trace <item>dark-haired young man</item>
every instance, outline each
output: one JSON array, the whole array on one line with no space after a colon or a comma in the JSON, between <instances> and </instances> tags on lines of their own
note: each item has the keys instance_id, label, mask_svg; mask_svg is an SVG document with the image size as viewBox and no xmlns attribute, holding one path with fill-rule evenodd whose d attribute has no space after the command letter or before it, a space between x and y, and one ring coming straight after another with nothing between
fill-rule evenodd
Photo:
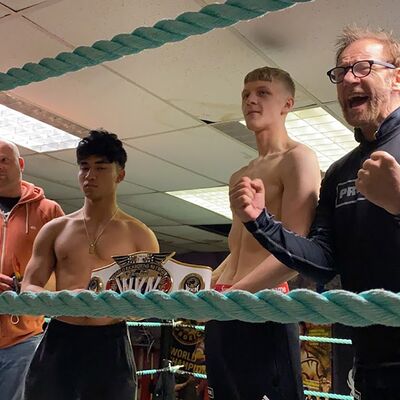
<instances>
[{"instance_id":1,"label":"dark-haired young man","mask_svg":"<svg viewBox=\"0 0 400 400\"><path fill-rule=\"evenodd\" d=\"M87 288L93 270L113 262L112 256L140 251L159 252L158 241L152 231L142 223L119 209L116 200L117 185L124 179L127 156L121 142L116 135L101 131L91 131L89 135L81 140L77 148L78 176L80 185L85 197L83 207L79 210L48 224L39 234L22 285L24 291L41 292L51 273L56 272L56 290L81 290ZM135 364L126 324L114 318L60 317L51 321L30 365L25 385L25 400L88 400L92 399L113 400L131 400L136 398Z\"/></svg>"}]
</instances>

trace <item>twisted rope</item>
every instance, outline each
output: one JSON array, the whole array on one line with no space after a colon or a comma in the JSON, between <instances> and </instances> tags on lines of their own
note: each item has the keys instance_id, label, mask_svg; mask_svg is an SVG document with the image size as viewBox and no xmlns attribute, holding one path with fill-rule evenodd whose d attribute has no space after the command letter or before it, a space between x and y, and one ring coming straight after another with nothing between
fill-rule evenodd
<instances>
[{"instance_id":1,"label":"twisted rope","mask_svg":"<svg viewBox=\"0 0 400 400\"><path fill-rule=\"evenodd\" d=\"M54 58L45 58L37 63L27 63L21 68L11 68L5 73L0 73L0 91L13 89L34 82L42 81L46 79L100 64L104 62L118 59L124 56L138 53L146 49L156 48L168 43L183 40L190 36L203 34L216 28L221 28L233 25L239 21L250 20L263 15L268 12L275 11L293 6L297 3L305 2L313 0L300 0L296 1L284 0L228 0L223 4L214 4L205 6L198 12L186 12L180 15L174 20L161 20L152 27L141 27L128 34L118 34L110 40L101 40L96 42L91 46L79 46L71 52L62 52Z\"/></svg>"},{"instance_id":2,"label":"twisted rope","mask_svg":"<svg viewBox=\"0 0 400 400\"><path fill-rule=\"evenodd\" d=\"M323 343L340 344L351 345L353 340L349 339L335 338L326 337L306 336L300 335L299 338L302 341L316 342Z\"/></svg>"},{"instance_id":3,"label":"twisted rope","mask_svg":"<svg viewBox=\"0 0 400 400\"><path fill-rule=\"evenodd\" d=\"M251 322L273 321L284 323L306 321L321 324L336 322L351 326L365 326L373 324L380 324L390 326L400 326L400 295L379 289L375 289L358 294L341 290L334 290L320 294L304 289L297 289L286 295L274 290L266 290L253 294L243 291L235 291L220 293L213 290L201 291L196 294L185 291L178 291L168 294L158 291L151 291L145 294L135 291L129 291L119 294L112 291L105 291L99 294L88 291L83 291L79 293L66 291L57 292L25 293L18 295L14 292L3 292L0 296L0 314L28 315L114 317L119 318L132 316L144 318L174 319L181 318L200 320L208 319L225 320L233 319Z\"/></svg>"},{"instance_id":4,"label":"twisted rope","mask_svg":"<svg viewBox=\"0 0 400 400\"><path fill-rule=\"evenodd\" d=\"M326 398L330 399L349 400L354 400L353 396L336 394L332 393L319 392L317 391L304 390L304 394L322 398L322 399L326 399Z\"/></svg>"}]
</instances>

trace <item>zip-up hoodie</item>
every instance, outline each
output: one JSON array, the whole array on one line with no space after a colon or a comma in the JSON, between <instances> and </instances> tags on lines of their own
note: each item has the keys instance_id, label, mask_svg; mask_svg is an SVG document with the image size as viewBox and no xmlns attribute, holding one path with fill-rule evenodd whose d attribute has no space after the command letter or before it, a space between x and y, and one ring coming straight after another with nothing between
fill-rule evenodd
<instances>
[{"instance_id":1,"label":"zip-up hoodie","mask_svg":"<svg viewBox=\"0 0 400 400\"><path fill-rule=\"evenodd\" d=\"M42 226L51 220L64 214L60 206L55 202L44 197L43 189L39 188L28 182L21 181L21 197L19 201L12 209L7 218L0 216L0 273L10 276L14 275L23 277L26 266L32 254L33 244L34 240ZM5 348L16 344L31 336L38 334L42 331L43 317L0 315L0 348Z\"/></svg>"}]
</instances>

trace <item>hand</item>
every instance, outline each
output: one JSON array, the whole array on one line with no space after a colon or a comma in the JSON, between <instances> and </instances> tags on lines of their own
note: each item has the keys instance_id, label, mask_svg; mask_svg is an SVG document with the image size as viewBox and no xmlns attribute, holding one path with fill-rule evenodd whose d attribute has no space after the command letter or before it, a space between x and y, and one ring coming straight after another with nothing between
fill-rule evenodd
<instances>
[{"instance_id":1,"label":"hand","mask_svg":"<svg viewBox=\"0 0 400 400\"><path fill-rule=\"evenodd\" d=\"M243 177L229 190L231 208L235 215L237 215L242 222L248 222L257 218L265 207L265 189L262 180L258 179L251 180L249 177Z\"/></svg>"},{"instance_id":2,"label":"hand","mask_svg":"<svg viewBox=\"0 0 400 400\"><path fill-rule=\"evenodd\" d=\"M378 151L371 154L370 158L363 163L362 167L358 172L356 182L356 187L359 192L364 195L366 199L378 206L383 208L390 213L396 215L400 214L400 166L393 156L383 151Z\"/></svg>"},{"instance_id":3,"label":"hand","mask_svg":"<svg viewBox=\"0 0 400 400\"><path fill-rule=\"evenodd\" d=\"M10 290L14 290L14 286L13 279L10 277L6 275L2 274L0 274L0 292L8 291Z\"/></svg>"}]
</instances>

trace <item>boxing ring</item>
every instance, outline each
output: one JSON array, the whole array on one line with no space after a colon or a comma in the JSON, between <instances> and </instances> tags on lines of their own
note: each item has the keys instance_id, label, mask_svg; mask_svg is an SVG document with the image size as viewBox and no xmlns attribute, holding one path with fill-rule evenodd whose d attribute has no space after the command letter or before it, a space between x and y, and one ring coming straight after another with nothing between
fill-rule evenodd
<instances>
[{"instance_id":1,"label":"boxing ring","mask_svg":"<svg viewBox=\"0 0 400 400\"><path fill-rule=\"evenodd\" d=\"M57 292L25 293L5 292L0 295L0 314L25 315L110 317L121 318L134 317L173 320L180 318L196 320L214 319L219 320L240 320L250 322L271 321L285 323L305 321L320 324L337 322L350 326L365 326L377 324L400 327L400 295L382 290L372 290L357 294L340 290L328 291L320 294L304 289L298 289L285 294L270 289L253 294L242 291L232 291L222 294L212 290L202 290L197 293L181 290L168 293L156 290L143 294L139 291L129 290L119 293L109 290L97 293L91 291L73 292L65 291ZM0 92L97 65L146 50L156 48L165 44L183 40L193 35L203 34L213 29L228 27L240 21L249 20L311 0L229 0L222 4L207 5L197 12L183 13L173 20L161 20L152 27L138 27L131 33L120 34L109 40L99 40L91 46L81 46L70 52L63 52L52 58L45 58L37 63L28 63L20 68L12 68L0 75ZM139 371L138 376L166 372L177 374L192 374L198 378L206 378L205 375L186 372L174 365L163 369ZM304 394L326 398L351 400L351 396L309 391ZM302 336L300 340L316 340L339 344L351 344L349 339L317 338ZM129 322L130 325L143 326L171 325L171 323ZM200 326L194 329L205 329Z\"/></svg>"},{"instance_id":2,"label":"boxing ring","mask_svg":"<svg viewBox=\"0 0 400 400\"><path fill-rule=\"evenodd\" d=\"M91 291L83 291L79 293L67 291L34 293L28 292L20 294L10 291L0 294L0 314L26 315L112 317L158 318L162 320L175 320L179 318L205 320L209 319L226 320L234 319L251 322L261 322L270 321L286 323L303 321L319 324L325 324L338 322L346 325L359 327L377 324L400 327L400 295L380 289L371 290L357 294L341 290L332 290L320 294L306 289L297 289L286 294L273 290L265 290L254 294L243 291L233 291L222 293L211 290L202 290L195 294L185 290L174 291L170 293L154 290L143 294L137 291L131 290L120 293L109 290L104 291L97 294ZM206 379L205 375L186 372L175 366L166 369L139 371L139 375L148 375L166 372L177 374L190 374L200 379ZM352 400L352 396L305 390L304 394L332 399ZM340 344L351 344L349 339L303 337L302 340L314 340ZM173 325L173 323L143 322L128 322L135 326L147 326Z\"/></svg>"}]
</instances>

